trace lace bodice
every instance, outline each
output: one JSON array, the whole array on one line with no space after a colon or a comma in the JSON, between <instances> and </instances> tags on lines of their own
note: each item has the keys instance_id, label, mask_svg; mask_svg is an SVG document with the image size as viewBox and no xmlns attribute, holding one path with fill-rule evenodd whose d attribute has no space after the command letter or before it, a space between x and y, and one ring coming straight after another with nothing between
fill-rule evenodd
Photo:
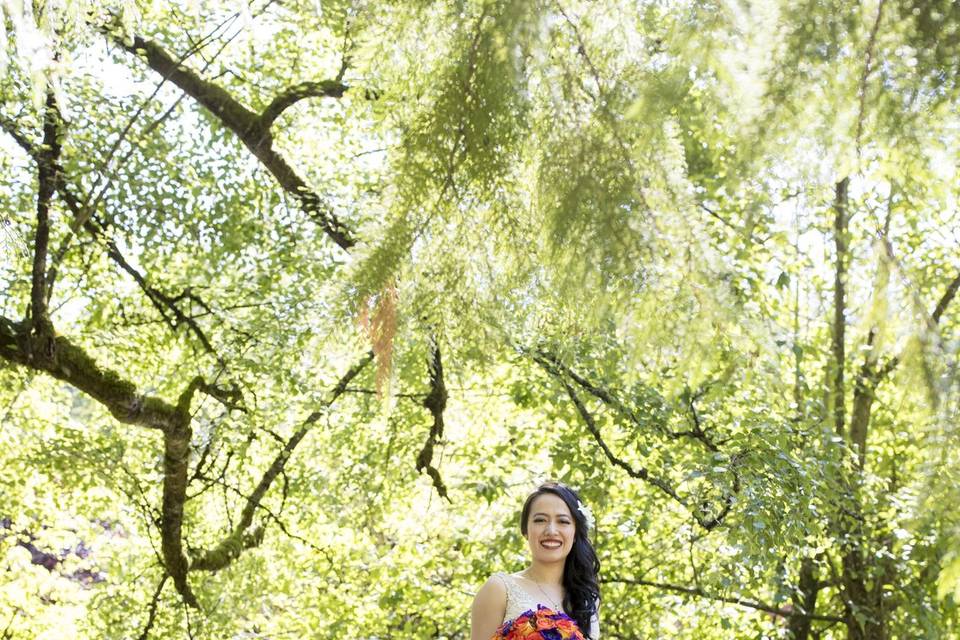
<instances>
[{"instance_id":1,"label":"lace bodice","mask_svg":"<svg viewBox=\"0 0 960 640\"><path fill-rule=\"evenodd\" d=\"M522 586L518 577L504 573L497 573L496 575L504 584L506 591L506 604L503 622L514 619L525 611L537 609L538 604L556 610L556 603L546 602L546 597L537 598ZM598 619L596 615L591 620L589 634L593 640L599 640ZM561 608L559 612L566 613Z\"/></svg>"}]
</instances>

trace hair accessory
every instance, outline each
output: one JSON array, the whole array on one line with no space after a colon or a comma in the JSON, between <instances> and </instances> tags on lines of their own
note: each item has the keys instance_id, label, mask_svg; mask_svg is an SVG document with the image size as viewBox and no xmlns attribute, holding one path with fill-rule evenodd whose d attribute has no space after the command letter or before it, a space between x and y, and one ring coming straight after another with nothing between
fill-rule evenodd
<instances>
[{"instance_id":1,"label":"hair accessory","mask_svg":"<svg viewBox=\"0 0 960 640\"><path fill-rule=\"evenodd\" d=\"M594 516L592 512L588 507L578 500L577 506L579 511L584 517L589 528L592 529L595 527L595 520Z\"/></svg>"}]
</instances>

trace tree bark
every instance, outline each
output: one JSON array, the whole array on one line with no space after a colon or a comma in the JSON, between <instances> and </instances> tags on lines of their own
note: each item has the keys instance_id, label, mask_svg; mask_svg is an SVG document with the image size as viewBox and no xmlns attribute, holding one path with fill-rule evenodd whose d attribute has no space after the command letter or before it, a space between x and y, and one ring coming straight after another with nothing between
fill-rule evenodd
<instances>
[{"instance_id":1,"label":"tree bark","mask_svg":"<svg viewBox=\"0 0 960 640\"><path fill-rule=\"evenodd\" d=\"M344 250L348 250L356 244L356 239L344 223L337 218L330 205L313 189L306 182L282 156L273 149L273 141L269 127L282 110L297 100L307 96L340 97L347 88L336 81L294 87L278 96L263 115L250 110L219 85L206 80L172 56L156 42L135 35L132 44L115 38L116 43L132 54L142 58L153 70L176 85L231 130L274 177L283 189L299 201L303 210L315 220L331 240Z\"/></svg>"},{"instance_id":2,"label":"tree bark","mask_svg":"<svg viewBox=\"0 0 960 640\"><path fill-rule=\"evenodd\" d=\"M836 184L834 210L835 208L834 230L836 254L834 297L834 315L832 331L832 403L834 424L837 435L843 436L845 419L845 384L844 377L845 355L845 329L846 325L845 288L848 257L848 220L847 211L849 178L846 177Z\"/></svg>"},{"instance_id":3,"label":"tree bark","mask_svg":"<svg viewBox=\"0 0 960 640\"><path fill-rule=\"evenodd\" d=\"M792 640L808 640L811 629L812 618L807 616L816 615L816 606L819 589L819 583L814 558L805 557L801 562L799 574L797 593L794 599L794 610L798 610L804 616L794 616L789 618L788 631Z\"/></svg>"},{"instance_id":4,"label":"tree bark","mask_svg":"<svg viewBox=\"0 0 960 640\"><path fill-rule=\"evenodd\" d=\"M836 433L849 444L854 444L853 439L865 441L873 396L869 371L861 370L855 394L854 418L847 434L845 415L846 384L845 374L846 283L849 258L849 229L848 199L849 177L845 177L835 185L834 217L835 267L833 322L831 337L831 381L832 414ZM848 640L880 640L874 633L877 623L881 625L867 586L867 569L863 549L864 543L860 516L861 508L858 488L861 484L862 462L854 477L840 477L852 505L838 513L838 534L841 541L841 587L844 604Z\"/></svg>"},{"instance_id":5,"label":"tree bark","mask_svg":"<svg viewBox=\"0 0 960 640\"><path fill-rule=\"evenodd\" d=\"M46 350L52 349L53 332L47 310L46 269L50 229L49 220L50 205L55 189L57 177L56 168L60 153L59 128L59 114L53 92L48 90L44 112L43 127L43 140L37 161L38 172L37 225L34 243L31 294L31 312L34 336L48 343Z\"/></svg>"}]
</instances>

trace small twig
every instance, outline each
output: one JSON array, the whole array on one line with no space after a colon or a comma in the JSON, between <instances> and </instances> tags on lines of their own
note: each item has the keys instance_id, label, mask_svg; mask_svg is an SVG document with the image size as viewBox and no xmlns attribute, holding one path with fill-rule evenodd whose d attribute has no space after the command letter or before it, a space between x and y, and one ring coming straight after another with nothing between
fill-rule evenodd
<instances>
[{"instance_id":1,"label":"small twig","mask_svg":"<svg viewBox=\"0 0 960 640\"><path fill-rule=\"evenodd\" d=\"M159 600L165 584L169 576L165 573L164 573L153 595L149 609L148 618L142 631L139 637L139 640L147 640L150 631L155 621Z\"/></svg>"}]
</instances>

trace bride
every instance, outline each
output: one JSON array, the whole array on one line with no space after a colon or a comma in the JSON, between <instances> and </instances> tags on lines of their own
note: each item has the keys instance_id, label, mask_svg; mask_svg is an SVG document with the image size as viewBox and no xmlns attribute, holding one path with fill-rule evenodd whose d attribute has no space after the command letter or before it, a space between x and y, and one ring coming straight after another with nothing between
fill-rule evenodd
<instances>
[{"instance_id":1,"label":"bride","mask_svg":"<svg viewBox=\"0 0 960 640\"><path fill-rule=\"evenodd\" d=\"M533 637L570 638L588 637L598 640L599 634L598 608L599 604L598 574L599 562L587 535L588 528L593 526L592 515L572 489L559 483L548 482L541 485L526 498L521 515L521 532L527 540L531 556L530 566L515 574L496 573L489 578L476 595L472 606L471 625L471 640L490 640L494 638L524 638L531 634L551 629L559 631Z\"/></svg>"}]
</instances>

